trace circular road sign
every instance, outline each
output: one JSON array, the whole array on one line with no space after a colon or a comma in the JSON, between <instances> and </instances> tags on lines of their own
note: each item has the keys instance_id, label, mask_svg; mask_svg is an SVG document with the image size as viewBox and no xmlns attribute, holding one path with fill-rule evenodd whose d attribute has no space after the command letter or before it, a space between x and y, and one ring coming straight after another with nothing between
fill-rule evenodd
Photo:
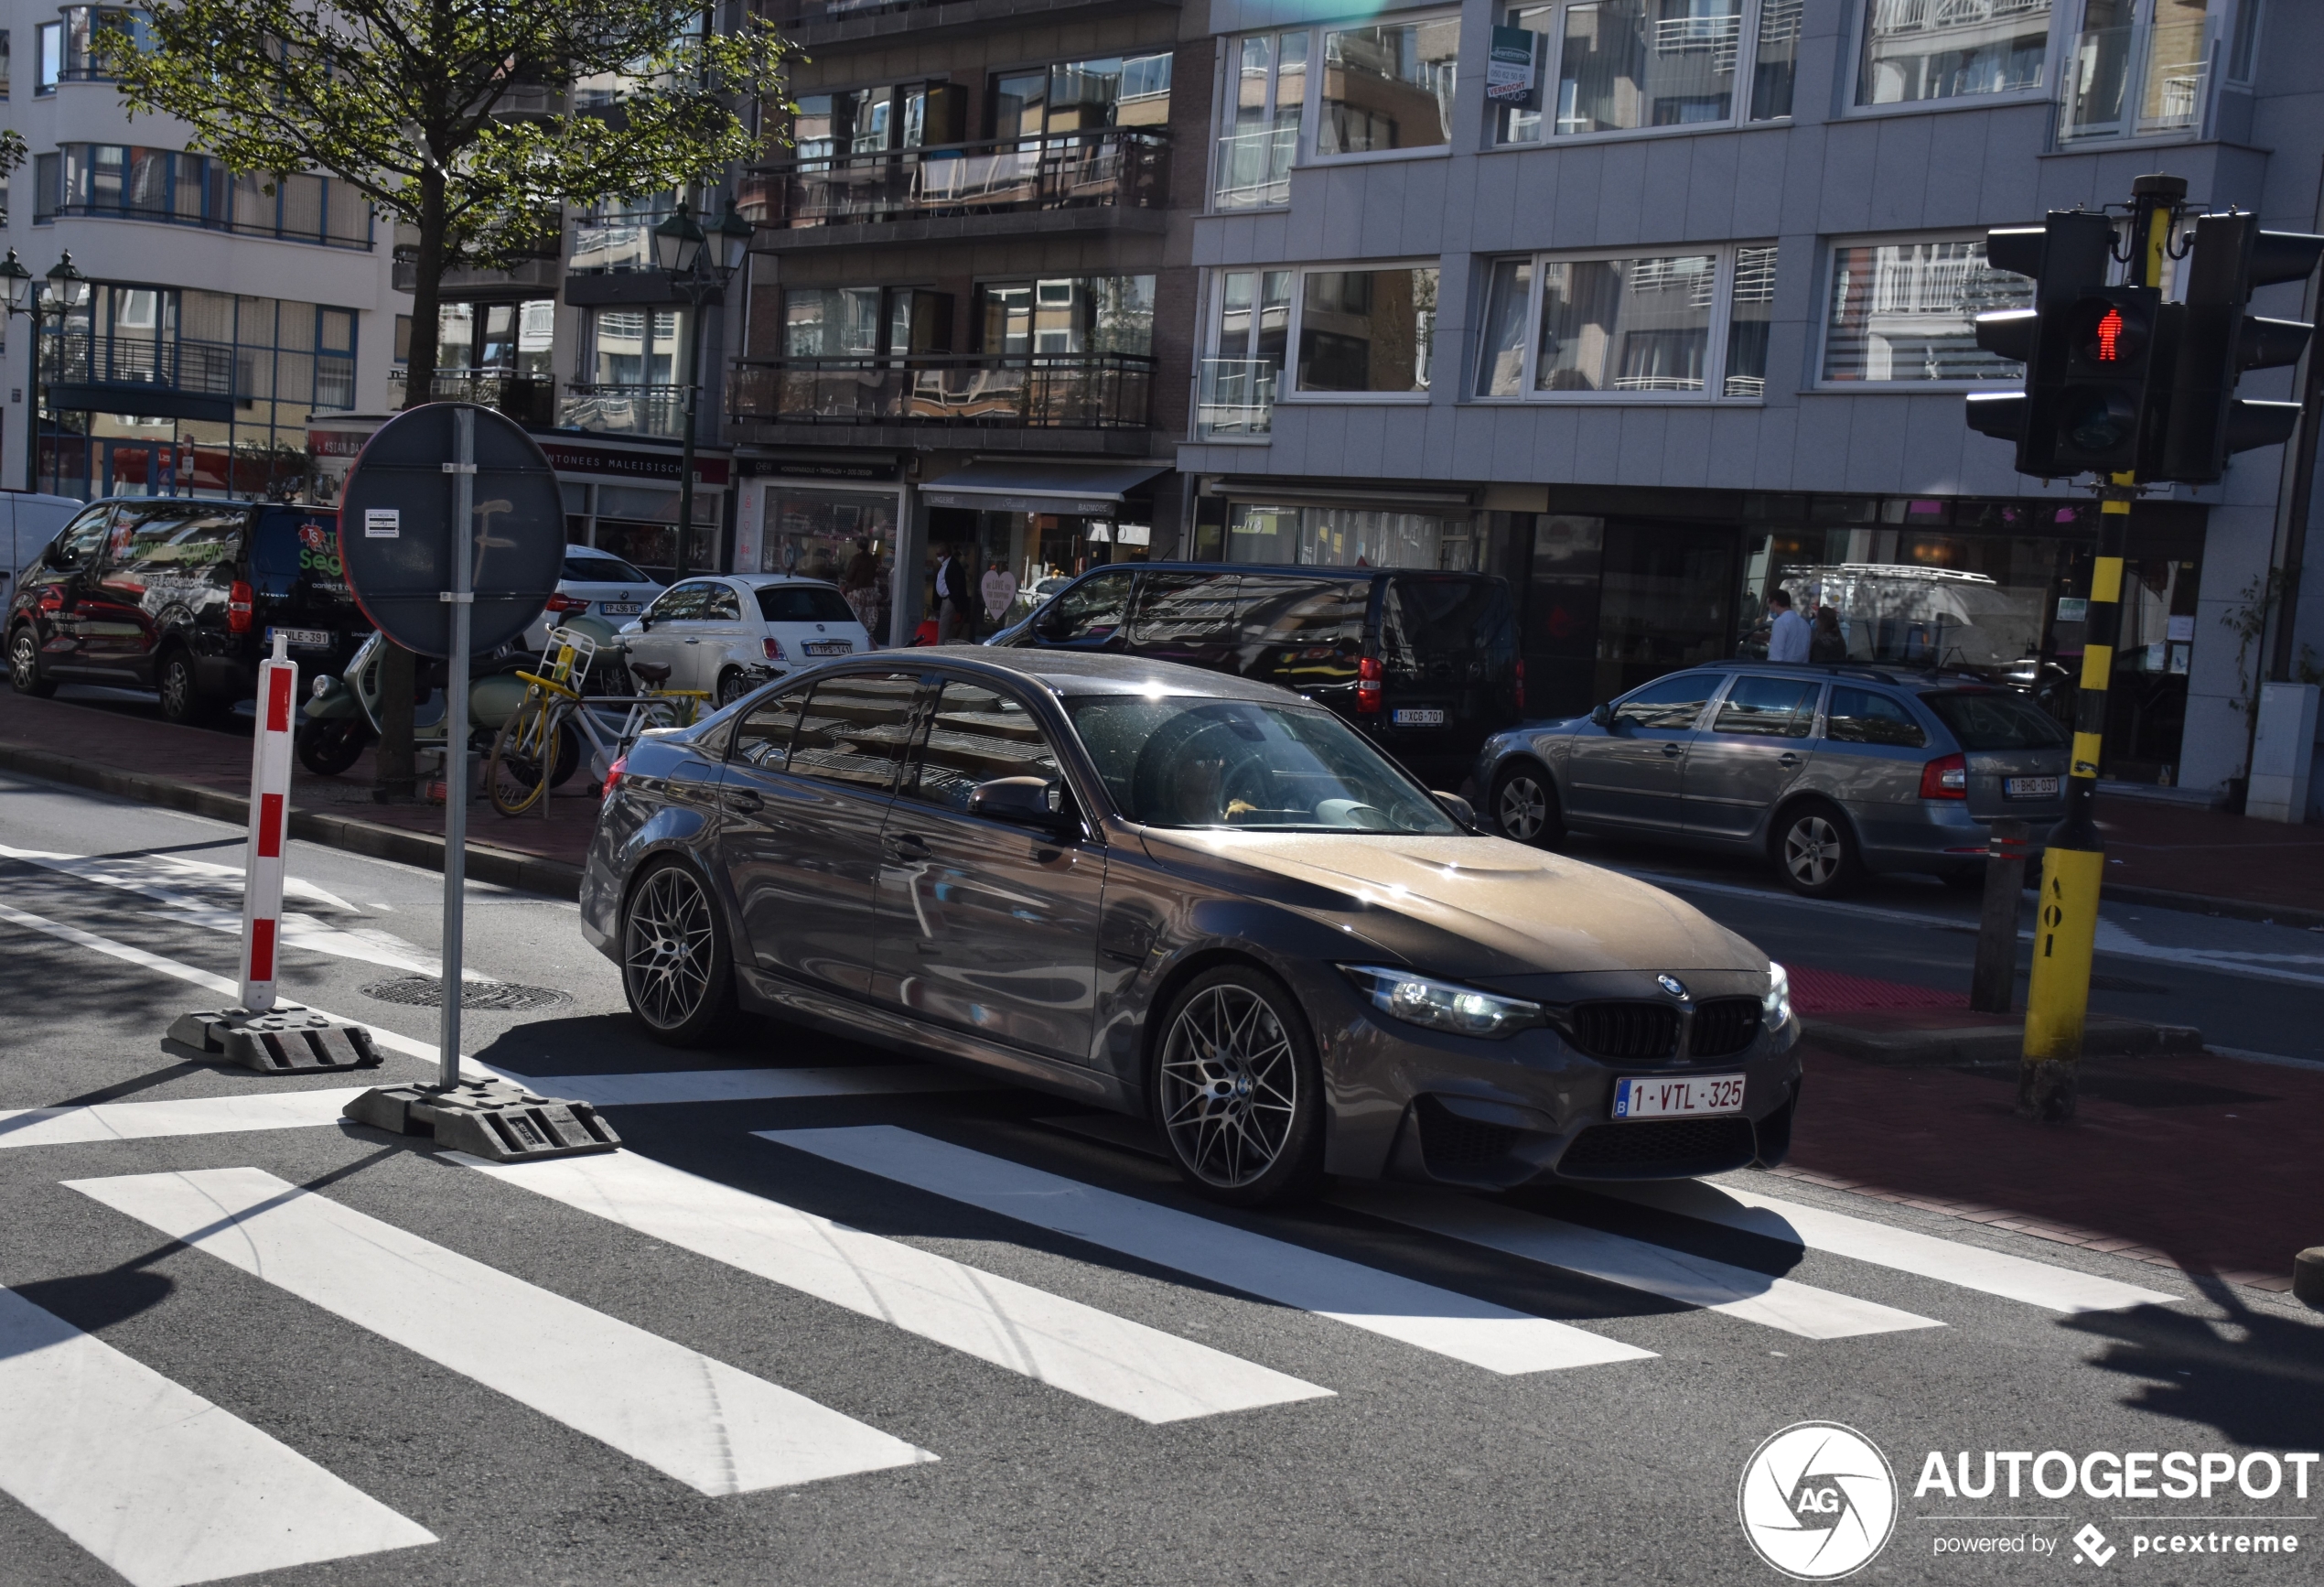
<instances>
[{"instance_id":1,"label":"circular road sign","mask_svg":"<svg viewBox=\"0 0 2324 1587\"><path fill-rule=\"evenodd\" d=\"M470 653L487 652L522 633L543 610L562 572L566 526L561 491L553 469L533 439L513 421L490 409L447 402L404 410L371 435L351 468L340 496L339 537L347 582L363 613L392 641L417 653L442 658L450 650L454 547L465 538L473 593ZM457 444L455 416L465 408L475 413L473 521L468 536L458 536L453 524Z\"/></svg>"}]
</instances>

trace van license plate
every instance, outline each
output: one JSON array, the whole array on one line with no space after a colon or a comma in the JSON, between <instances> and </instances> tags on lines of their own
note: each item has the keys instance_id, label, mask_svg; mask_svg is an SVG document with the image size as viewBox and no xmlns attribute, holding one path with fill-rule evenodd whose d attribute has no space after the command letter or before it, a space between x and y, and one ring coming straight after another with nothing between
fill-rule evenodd
<instances>
[{"instance_id":1,"label":"van license plate","mask_svg":"<svg viewBox=\"0 0 2324 1587\"><path fill-rule=\"evenodd\" d=\"M1738 1074L1622 1078L1617 1083L1612 1113L1616 1119L1667 1117L1736 1114L1743 1109L1746 1076Z\"/></svg>"},{"instance_id":2,"label":"van license plate","mask_svg":"<svg viewBox=\"0 0 2324 1587\"><path fill-rule=\"evenodd\" d=\"M267 631L266 637L270 644L274 638L280 637L291 647L328 649L335 641L331 631L299 628L270 627Z\"/></svg>"},{"instance_id":3,"label":"van license plate","mask_svg":"<svg viewBox=\"0 0 2324 1587\"><path fill-rule=\"evenodd\" d=\"M1401 727L1442 727L1446 720L1446 712L1440 708L1397 708L1393 713L1393 724Z\"/></svg>"},{"instance_id":4,"label":"van license plate","mask_svg":"<svg viewBox=\"0 0 2324 1587\"><path fill-rule=\"evenodd\" d=\"M2011 798L2037 798L2056 797L2059 792L2059 779L2055 776L2024 776L2007 778L2004 787L2005 796Z\"/></svg>"}]
</instances>

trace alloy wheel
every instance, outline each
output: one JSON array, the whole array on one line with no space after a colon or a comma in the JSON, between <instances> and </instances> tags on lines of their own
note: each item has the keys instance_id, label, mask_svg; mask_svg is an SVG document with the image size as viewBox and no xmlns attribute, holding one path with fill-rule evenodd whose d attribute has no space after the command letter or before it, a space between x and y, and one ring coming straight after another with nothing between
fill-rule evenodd
<instances>
[{"instance_id":1,"label":"alloy wheel","mask_svg":"<svg viewBox=\"0 0 2324 1587\"><path fill-rule=\"evenodd\" d=\"M1538 782L1531 776L1520 772L1504 780L1494 812L1501 830L1505 837L1522 843L1532 843L1540 837L1547 821L1547 796Z\"/></svg>"},{"instance_id":2,"label":"alloy wheel","mask_svg":"<svg viewBox=\"0 0 2324 1587\"><path fill-rule=\"evenodd\" d=\"M157 682L157 689L164 716L173 721L183 721L192 713L194 680L190 665L180 657L173 656L163 664Z\"/></svg>"},{"instance_id":3,"label":"alloy wheel","mask_svg":"<svg viewBox=\"0 0 2324 1587\"><path fill-rule=\"evenodd\" d=\"M1267 1172L1283 1155L1294 1126L1299 1102L1297 1063L1290 1034L1268 1001L1244 987L1221 984L1199 995L1179 1012L1164 1050L1160 1084L1163 1121L1184 1164L1205 1182L1228 1188L1248 1185Z\"/></svg>"},{"instance_id":4,"label":"alloy wheel","mask_svg":"<svg viewBox=\"0 0 2324 1587\"><path fill-rule=\"evenodd\" d=\"M9 663L12 686L18 693L29 694L38 684L38 642L29 627L20 627L13 638L9 649Z\"/></svg>"},{"instance_id":5,"label":"alloy wheel","mask_svg":"<svg viewBox=\"0 0 2324 1587\"><path fill-rule=\"evenodd\" d=\"M1842 839L1835 826L1823 815L1808 814L1794 821L1784 837L1784 863L1790 875L1803 887L1817 888L1826 885L1839 869L1843 860Z\"/></svg>"},{"instance_id":6,"label":"alloy wheel","mask_svg":"<svg viewBox=\"0 0 2324 1587\"><path fill-rule=\"evenodd\" d=\"M709 902L696 881L684 870L670 865L648 877L632 902L625 934L624 962L636 1009L651 1024L667 1031L683 1024L700 1010L709 994L715 944Z\"/></svg>"},{"instance_id":7,"label":"alloy wheel","mask_svg":"<svg viewBox=\"0 0 2324 1587\"><path fill-rule=\"evenodd\" d=\"M748 685L740 674L729 673L719 678L715 702L718 707L722 708L741 698L748 692Z\"/></svg>"}]
</instances>

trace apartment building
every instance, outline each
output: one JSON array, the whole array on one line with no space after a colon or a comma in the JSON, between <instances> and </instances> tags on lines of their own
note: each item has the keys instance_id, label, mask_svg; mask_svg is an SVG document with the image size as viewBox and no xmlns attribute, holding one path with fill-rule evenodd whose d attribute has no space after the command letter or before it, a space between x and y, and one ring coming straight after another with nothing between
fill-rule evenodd
<instances>
[{"instance_id":1,"label":"apartment building","mask_svg":"<svg viewBox=\"0 0 2324 1587\"><path fill-rule=\"evenodd\" d=\"M2324 8L2276 0L1527 0L1348 6L1330 0L1213 0L1185 14L1211 35L1204 67L1181 45L1174 92L1212 105L1206 151L1187 135L1175 157L1209 167L1191 232L1198 376L1175 449L1185 529L1172 551L1220 559L1491 568L1523 590L1529 694L1536 711L1576 711L1666 671L1750 645L1772 589L1834 610L1845 655L1867 664L1966 666L2070 711L2095 533L2087 492L2017 475L2009 448L1965 428L1963 394L2013 383L2019 372L1975 348L1972 316L2028 300L2028 283L1985 266L1985 229L2127 199L2134 176L2174 172L2204 207L2240 206L2276 228L2315 232L2324 158ZM2245 638L2253 595L2312 520L2291 487L2316 444L2313 414L2302 443L2239 455L2219 487L2160 491L2137 505L2109 732L2110 776L2209 789L2243 771L2249 725L2241 711L2269 641ZM2312 556L2297 637L2324 653L2324 595ZM2264 291L2260 312L2313 318L2312 286ZM2295 397L2295 371L2248 376L2246 395Z\"/></svg>"}]
</instances>

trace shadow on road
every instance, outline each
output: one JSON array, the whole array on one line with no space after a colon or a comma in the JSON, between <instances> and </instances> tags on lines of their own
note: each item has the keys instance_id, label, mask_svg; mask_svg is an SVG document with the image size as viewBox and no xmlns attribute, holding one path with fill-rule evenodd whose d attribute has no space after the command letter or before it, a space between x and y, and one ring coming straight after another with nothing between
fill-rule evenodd
<instances>
[{"instance_id":1,"label":"shadow on road","mask_svg":"<svg viewBox=\"0 0 2324 1587\"><path fill-rule=\"evenodd\" d=\"M2136 1381L2122 1403L2135 1409L2210 1427L2237 1444L2256 1448L2310 1448L2324 1420L2324 1326L2253 1308L2229 1282L2198 1274L2190 1279L2224 1316L2204 1317L2161 1306L2076 1314L2060 1320L2060 1327L2109 1342L2091 1365Z\"/></svg>"}]
</instances>

